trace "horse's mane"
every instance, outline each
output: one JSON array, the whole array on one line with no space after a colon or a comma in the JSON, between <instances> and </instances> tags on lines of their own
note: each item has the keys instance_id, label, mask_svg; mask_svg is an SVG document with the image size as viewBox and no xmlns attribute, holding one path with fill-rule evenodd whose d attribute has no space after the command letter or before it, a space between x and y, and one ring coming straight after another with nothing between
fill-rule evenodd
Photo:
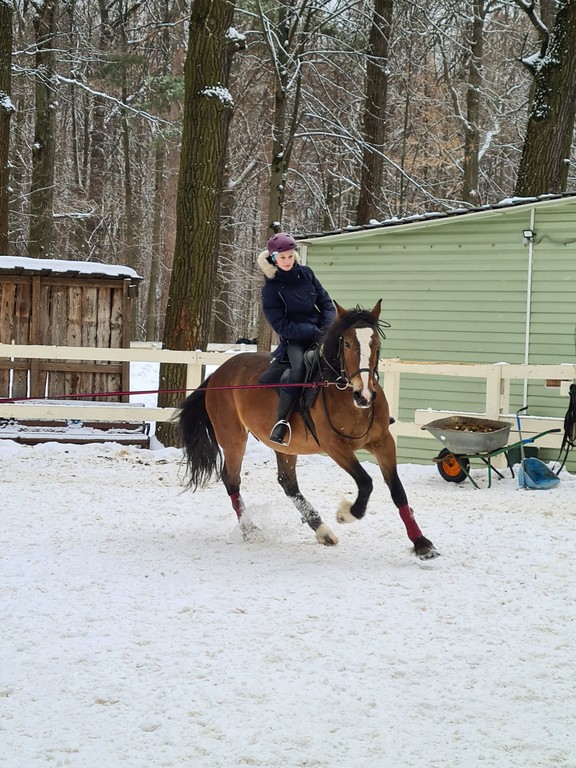
<instances>
[{"instance_id":1,"label":"horse's mane","mask_svg":"<svg viewBox=\"0 0 576 768\"><path fill-rule=\"evenodd\" d=\"M353 327L359 328L368 327L376 330L382 339L386 338L384 328L388 328L391 326L385 321L374 318L371 312L358 305L355 308L348 311L343 315L337 318L327 330L323 340L323 348L326 359L331 360L335 360L339 354L340 340L345 331Z\"/></svg>"}]
</instances>

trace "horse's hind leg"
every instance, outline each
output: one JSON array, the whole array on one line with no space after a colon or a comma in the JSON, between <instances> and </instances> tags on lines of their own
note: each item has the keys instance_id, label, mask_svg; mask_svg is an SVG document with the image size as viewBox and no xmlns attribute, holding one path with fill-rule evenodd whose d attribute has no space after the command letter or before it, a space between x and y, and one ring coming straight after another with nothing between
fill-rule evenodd
<instances>
[{"instance_id":1,"label":"horse's hind leg","mask_svg":"<svg viewBox=\"0 0 576 768\"><path fill-rule=\"evenodd\" d=\"M226 435L215 433L224 455L224 462L221 474L222 479L241 528L244 534L249 533L254 527L246 514L246 508L240 492L241 479L240 479L242 463L245 452L248 435L240 422L236 431L237 438L231 439L232 429Z\"/></svg>"},{"instance_id":2,"label":"horse's hind leg","mask_svg":"<svg viewBox=\"0 0 576 768\"><path fill-rule=\"evenodd\" d=\"M322 520L319 514L301 493L297 481L296 470L297 456L276 452L278 469L278 481L288 497L294 504L302 516L302 522L306 523L315 531L317 539L320 543L327 545L334 545L338 543L338 539L331 530Z\"/></svg>"}]
</instances>

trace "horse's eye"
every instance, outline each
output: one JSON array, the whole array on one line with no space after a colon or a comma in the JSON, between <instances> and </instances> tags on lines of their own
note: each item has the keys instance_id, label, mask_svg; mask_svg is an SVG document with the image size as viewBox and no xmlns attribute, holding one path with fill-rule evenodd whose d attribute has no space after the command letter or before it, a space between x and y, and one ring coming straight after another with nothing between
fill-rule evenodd
<instances>
[{"instance_id":1,"label":"horse's eye","mask_svg":"<svg viewBox=\"0 0 576 768\"><path fill-rule=\"evenodd\" d=\"M351 344L347 341L344 342L344 347L348 349L349 349L351 345L349 345Z\"/></svg>"}]
</instances>

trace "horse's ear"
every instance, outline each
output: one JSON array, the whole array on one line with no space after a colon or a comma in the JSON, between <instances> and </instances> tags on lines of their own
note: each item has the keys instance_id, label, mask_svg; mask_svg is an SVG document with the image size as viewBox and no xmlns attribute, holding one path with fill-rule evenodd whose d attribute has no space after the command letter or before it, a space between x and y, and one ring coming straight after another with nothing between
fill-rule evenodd
<instances>
[{"instance_id":1,"label":"horse's ear","mask_svg":"<svg viewBox=\"0 0 576 768\"><path fill-rule=\"evenodd\" d=\"M341 318L345 315L347 314L347 310L342 307L335 301L333 302L336 308L338 317Z\"/></svg>"},{"instance_id":2,"label":"horse's ear","mask_svg":"<svg viewBox=\"0 0 576 768\"><path fill-rule=\"evenodd\" d=\"M382 300L380 298L371 311L371 314L374 318L376 320L379 318L381 310L381 306Z\"/></svg>"}]
</instances>

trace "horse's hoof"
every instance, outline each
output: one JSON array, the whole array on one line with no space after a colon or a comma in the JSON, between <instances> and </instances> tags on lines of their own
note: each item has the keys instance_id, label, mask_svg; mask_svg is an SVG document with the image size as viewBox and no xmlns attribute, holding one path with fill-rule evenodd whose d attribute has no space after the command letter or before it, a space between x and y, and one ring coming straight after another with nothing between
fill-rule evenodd
<instances>
[{"instance_id":1,"label":"horse's hoof","mask_svg":"<svg viewBox=\"0 0 576 768\"><path fill-rule=\"evenodd\" d=\"M327 546L332 546L338 544L338 539L331 530L324 522L315 531L318 542Z\"/></svg>"},{"instance_id":2,"label":"horse's hoof","mask_svg":"<svg viewBox=\"0 0 576 768\"><path fill-rule=\"evenodd\" d=\"M336 515L336 519L338 523L343 524L349 524L357 521L357 518L352 515L351 512L352 503L347 501L342 501L340 505L339 509Z\"/></svg>"},{"instance_id":3,"label":"horse's hoof","mask_svg":"<svg viewBox=\"0 0 576 768\"><path fill-rule=\"evenodd\" d=\"M263 542L265 539L264 535L261 529L256 526L251 520L240 520L240 528L243 540L249 542L255 543L256 542Z\"/></svg>"},{"instance_id":4,"label":"horse's hoof","mask_svg":"<svg viewBox=\"0 0 576 768\"><path fill-rule=\"evenodd\" d=\"M419 537L414 543L415 554L422 560L426 560L433 559L441 555L440 554L429 540L424 537Z\"/></svg>"},{"instance_id":5,"label":"horse's hoof","mask_svg":"<svg viewBox=\"0 0 576 768\"><path fill-rule=\"evenodd\" d=\"M418 553L419 559L424 560L428 560L436 558L440 556L440 553L436 550L434 546L422 553Z\"/></svg>"}]
</instances>

